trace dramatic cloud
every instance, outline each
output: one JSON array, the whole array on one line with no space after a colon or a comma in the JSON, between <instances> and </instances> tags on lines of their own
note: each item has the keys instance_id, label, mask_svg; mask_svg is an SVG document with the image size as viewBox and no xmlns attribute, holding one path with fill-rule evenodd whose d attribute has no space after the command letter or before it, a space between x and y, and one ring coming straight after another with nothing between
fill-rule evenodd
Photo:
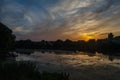
<instances>
[{"instance_id":1,"label":"dramatic cloud","mask_svg":"<svg viewBox=\"0 0 120 80\"><path fill-rule=\"evenodd\" d=\"M102 38L106 36L105 32L106 33L113 32L117 35L120 35L120 9L119 11L120 5L120 1L118 0L1 0L0 7L0 21L9 26L14 32L17 36L17 39L25 39L40 40L44 39L48 40L65 39L69 38L75 40L82 39L86 39L86 37L93 38Z\"/></svg>"}]
</instances>

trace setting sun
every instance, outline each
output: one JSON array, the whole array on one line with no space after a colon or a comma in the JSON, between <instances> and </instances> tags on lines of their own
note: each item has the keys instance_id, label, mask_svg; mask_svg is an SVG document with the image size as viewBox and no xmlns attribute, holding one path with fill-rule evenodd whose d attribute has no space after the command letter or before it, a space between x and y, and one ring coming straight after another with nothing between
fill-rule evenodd
<instances>
[{"instance_id":1,"label":"setting sun","mask_svg":"<svg viewBox=\"0 0 120 80\"><path fill-rule=\"evenodd\" d=\"M87 41L91 39L94 39L96 37L92 36L85 36L85 41Z\"/></svg>"},{"instance_id":2,"label":"setting sun","mask_svg":"<svg viewBox=\"0 0 120 80\"><path fill-rule=\"evenodd\" d=\"M90 33L87 33L83 34L84 40L87 41L91 39L96 39L96 37L94 33L94 32Z\"/></svg>"}]
</instances>

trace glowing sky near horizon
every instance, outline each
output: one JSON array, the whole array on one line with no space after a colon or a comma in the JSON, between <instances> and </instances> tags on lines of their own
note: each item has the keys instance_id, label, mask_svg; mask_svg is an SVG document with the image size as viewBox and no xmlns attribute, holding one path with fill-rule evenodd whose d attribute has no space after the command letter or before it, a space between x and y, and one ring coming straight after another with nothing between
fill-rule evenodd
<instances>
[{"instance_id":1,"label":"glowing sky near horizon","mask_svg":"<svg viewBox=\"0 0 120 80\"><path fill-rule=\"evenodd\" d=\"M0 0L0 21L5 24L10 28L11 28L17 37L17 39L26 39L37 40L41 40L46 39L44 40L69 39L76 40L83 39L85 40L93 38L97 39L106 37L106 34L110 32L113 32L116 36L119 35L120 35L120 0Z\"/></svg>"}]
</instances>

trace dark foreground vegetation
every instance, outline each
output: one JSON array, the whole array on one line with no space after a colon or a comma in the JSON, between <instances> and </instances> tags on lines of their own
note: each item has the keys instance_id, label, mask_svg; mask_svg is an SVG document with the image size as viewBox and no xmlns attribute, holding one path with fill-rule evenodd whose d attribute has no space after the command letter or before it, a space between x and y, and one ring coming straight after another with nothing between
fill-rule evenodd
<instances>
[{"instance_id":1,"label":"dark foreground vegetation","mask_svg":"<svg viewBox=\"0 0 120 80\"><path fill-rule=\"evenodd\" d=\"M87 42L83 40L76 41L72 41L68 39L64 41L60 40L54 41L46 41L44 40L37 42L29 40L22 40L16 41L16 49L36 49L51 50L64 50L73 51L77 51L92 52L99 52L109 54L113 54L114 56L113 51L114 53L116 52L120 52L120 36L113 37L115 36L111 33L109 33L108 36L108 38L96 40L95 39L91 39L88 41Z\"/></svg>"},{"instance_id":2,"label":"dark foreground vegetation","mask_svg":"<svg viewBox=\"0 0 120 80\"><path fill-rule=\"evenodd\" d=\"M6 62L8 63L0 63L0 80L69 80L69 74L65 73L54 73L42 72L40 73L37 68L33 63L27 62L8 62L10 63Z\"/></svg>"}]
</instances>

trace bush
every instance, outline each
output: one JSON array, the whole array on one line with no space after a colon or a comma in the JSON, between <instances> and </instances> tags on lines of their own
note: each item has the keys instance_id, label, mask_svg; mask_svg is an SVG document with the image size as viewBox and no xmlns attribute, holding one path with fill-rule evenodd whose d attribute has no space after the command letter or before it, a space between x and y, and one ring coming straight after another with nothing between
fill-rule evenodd
<instances>
[{"instance_id":1,"label":"bush","mask_svg":"<svg viewBox=\"0 0 120 80\"><path fill-rule=\"evenodd\" d=\"M6 63L1 63L0 66L0 80L70 80L68 78L69 76L65 73L66 74L62 73L50 73L46 72L40 73L34 64L30 62L8 62Z\"/></svg>"}]
</instances>

